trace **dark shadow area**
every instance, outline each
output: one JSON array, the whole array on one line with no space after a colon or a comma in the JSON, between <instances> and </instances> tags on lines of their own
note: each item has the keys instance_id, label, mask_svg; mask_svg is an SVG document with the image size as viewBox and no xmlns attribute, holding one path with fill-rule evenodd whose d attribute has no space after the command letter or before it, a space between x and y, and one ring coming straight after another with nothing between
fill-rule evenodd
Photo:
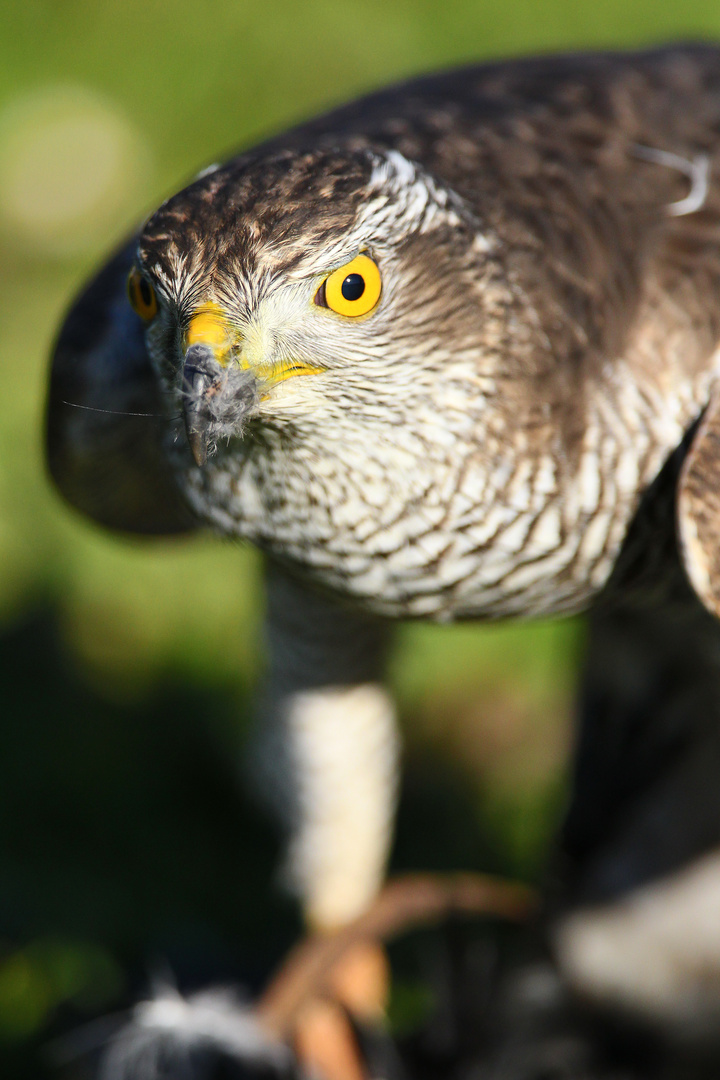
<instances>
[{"instance_id":1,"label":"dark shadow area","mask_svg":"<svg viewBox=\"0 0 720 1080\"><path fill-rule=\"evenodd\" d=\"M2 1078L51 1076L32 1049L54 1032L91 1017L98 1007L117 1008L130 1003L154 970L171 969L183 987L231 978L253 987L264 978L297 931L293 905L270 887L277 851L276 835L241 790L237 755L228 750L227 731L238 725L237 714L245 708L232 694L186 684L175 674L157 685L148 700L134 706L110 703L86 685L63 649L52 613L46 610L11 628L0 640L1 731L0 788L0 940L5 958L18 951L39 969L37 995L53 996L42 980L59 955L65 967L81 964L89 948L100 950L112 978L77 977L78 993L46 1009L50 1028L38 1021L36 1038L22 1038L33 1017L18 1013L18 1030L4 1033Z\"/></svg>"},{"instance_id":2,"label":"dark shadow area","mask_svg":"<svg viewBox=\"0 0 720 1080\"><path fill-rule=\"evenodd\" d=\"M272 884L278 857L278 835L242 788L240 763L242 738L248 727L249 695L189 682L180 671L168 672L140 703L110 701L89 684L64 646L54 613L49 607L13 625L0 638L0 964L14 965L13 994L21 984L25 996L8 1010L16 1028L0 1032L0 1074L4 1080L46 1080L61 1075L46 1056L51 1041L99 1016L129 1007L146 990L150 977L171 973L183 991L222 981L237 983L253 992L261 985L299 931L296 907ZM410 756L406 769L393 864L395 868L503 870L502 852L482 834L473 785L447 762ZM417 989L425 975L413 945L398 948L394 963L414 1002L406 1012L411 1026L427 1013ZM80 1062L62 1075L84 1077L87 1067ZM26 979L18 981L18 963L27 967Z\"/></svg>"}]
</instances>

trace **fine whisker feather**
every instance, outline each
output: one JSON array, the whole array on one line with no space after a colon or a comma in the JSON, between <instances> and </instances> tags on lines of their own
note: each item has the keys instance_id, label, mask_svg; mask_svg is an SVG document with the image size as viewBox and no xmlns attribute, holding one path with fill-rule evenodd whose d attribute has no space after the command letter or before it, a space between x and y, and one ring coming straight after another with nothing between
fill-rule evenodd
<instances>
[{"instance_id":1,"label":"fine whisker feather","mask_svg":"<svg viewBox=\"0 0 720 1080\"><path fill-rule=\"evenodd\" d=\"M89 406L61 399L62 404L75 408L94 412L117 416L155 418L173 420L177 420L181 418L180 413L174 416L168 417L161 413L149 412L137 412L121 410L115 410Z\"/></svg>"}]
</instances>

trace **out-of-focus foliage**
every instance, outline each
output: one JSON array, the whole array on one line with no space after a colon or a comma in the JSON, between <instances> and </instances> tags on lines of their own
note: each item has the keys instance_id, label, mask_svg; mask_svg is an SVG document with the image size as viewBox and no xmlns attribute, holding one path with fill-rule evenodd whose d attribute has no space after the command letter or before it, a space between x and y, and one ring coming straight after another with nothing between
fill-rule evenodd
<instances>
[{"instance_id":1,"label":"out-of-focus foliage","mask_svg":"<svg viewBox=\"0 0 720 1080\"><path fill-rule=\"evenodd\" d=\"M75 289L133 224L196 171L232 149L376 86L415 73L477 59L541 50L639 45L668 40L720 37L720 7L712 0L606 0L597 4L566 0L363 0L353 5L320 0L176 0L171 5L121 0L4 0L0 5L0 275L2 299L0 465L0 1037L18 1074L39 1076L25 1046L67 1015L74 1019L115 1006L152 953L191 956L188 971L217 973L217 956L249 977L282 947L272 936L286 908L262 902L269 886L273 843L235 792L236 749L247 726L246 692L261 665L259 561L252 552L208 538L139 544L107 536L62 505L44 477L42 435L46 363L54 331ZM531 627L403 628L392 668L407 731L411 777L399 827L397 864L494 866L527 874L537 870L560 804L580 635L576 623ZM439 774L455 777L446 793Z\"/></svg>"}]
</instances>

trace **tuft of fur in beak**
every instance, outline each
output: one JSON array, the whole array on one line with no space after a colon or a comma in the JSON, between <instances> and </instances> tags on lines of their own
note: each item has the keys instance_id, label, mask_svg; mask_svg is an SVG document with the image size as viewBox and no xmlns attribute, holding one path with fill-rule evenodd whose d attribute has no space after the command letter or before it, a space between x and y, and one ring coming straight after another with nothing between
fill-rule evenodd
<instances>
[{"instance_id":1,"label":"tuft of fur in beak","mask_svg":"<svg viewBox=\"0 0 720 1080\"><path fill-rule=\"evenodd\" d=\"M189 445L197 466L204 466L209 455L216 451L218 440L242 436L245 421L259 402L258 380L252 372L231 365L226 367L219 363L211 346L203 343L191 345L187 351L183 370L182 397L186 431Z\"/></svg>"}]
</instances>

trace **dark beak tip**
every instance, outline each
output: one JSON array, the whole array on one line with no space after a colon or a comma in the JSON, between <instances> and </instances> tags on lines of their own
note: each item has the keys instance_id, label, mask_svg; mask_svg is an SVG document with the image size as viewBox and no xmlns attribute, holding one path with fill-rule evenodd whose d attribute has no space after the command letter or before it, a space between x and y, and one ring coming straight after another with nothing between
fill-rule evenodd
<instances>
[{"instance_id":1,"label":"dark beak tip","mask_svg":"<svg viewBox=\"0 0 720 1080\"><path fill-rule=\"evenodd\" d=\"M208 442L206 434L196 429L187 429L187 436L188 442L194 461L198 467L202 467L207 463L208 451Z\"/></svg>"}]
</instances>

